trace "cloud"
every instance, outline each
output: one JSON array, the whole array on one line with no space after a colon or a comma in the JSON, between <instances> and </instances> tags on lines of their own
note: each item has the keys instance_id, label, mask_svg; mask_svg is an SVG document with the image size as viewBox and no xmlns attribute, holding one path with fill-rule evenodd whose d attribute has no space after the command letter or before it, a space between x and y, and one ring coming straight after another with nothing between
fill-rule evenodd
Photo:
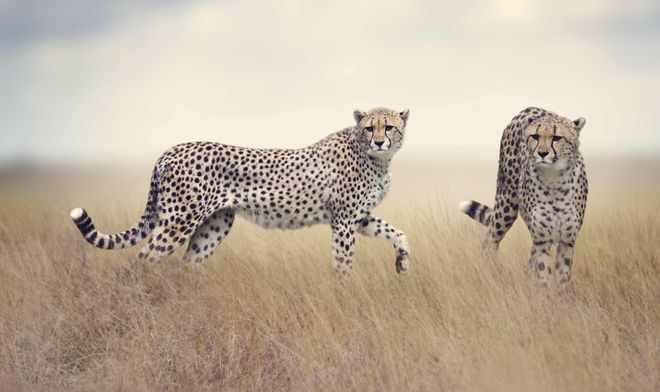
<instances>
[{"instance_id":1,"label":"cloud","mask_svg":"<svg viewBox=\"0 0 660 392\"><path fill-rule=\"evenodd\" d=\"M181 5L182 0L139 0L91 1L65 0L54 1L26 0L2 0L0 4L0 47L29 45L29 44L43 39L76 37L94 33L100 30L112 28L118 23L134 15L143 15L151 11L156 7L161 8Z\"/></svg>"},{"instance_id":2,"label":"cloud","mask_svg":"<svg viewBox=\"0 0 660 392\"><path fill-rule=\"evenodd\" d=\"M0 104L1 128L7 140L0 148L0 157L7 159L20 155L41 159L153 159L171 144L191 140L214 140L234 144L267 147L303 146L351 123L352 109L385 105L400 109L411 107L410 134L403 155L489 154L494 157L501 130L519 109L536 104L572 117L585 116L589 120L582 147L595 153L621 149L635 151L660 149L654 125L660 118L653 107L660 97L660 73L656 65L660 56L650 43L659 33L652 25L629 32L629 20L643 24L658 8L653 2L635 2L622 6L614 1L588 5L556 2L551 6L522 2L516 6L498 1L474 2L311 2L292 0L283 2L169 2L165 5L144 1L135 6L123 1L114 6L93 2L66 2L65 10L46 20L47 27L34 27L46 17L26 6L19 13L29 34L17 34L0 46ZM63 26L76 24L87 10L93 22L69 29ZM619 137L624 129L629 137Z\"/></svg>"}]
</instances>

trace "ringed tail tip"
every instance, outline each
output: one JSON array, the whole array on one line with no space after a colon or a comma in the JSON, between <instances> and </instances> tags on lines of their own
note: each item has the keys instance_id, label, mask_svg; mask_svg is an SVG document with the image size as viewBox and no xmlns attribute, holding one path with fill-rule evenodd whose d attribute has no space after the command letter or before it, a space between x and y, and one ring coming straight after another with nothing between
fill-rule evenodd
<instances>
[{"instance_id":1,"label":"ringed tail tip","mask_svg":"<svg viewBox=\"0 0 660 392\"><path fill-rule=\"evenodd\" d=\"M75 209L71 210L70 215L71 219L75 221L73 222L80 220L85 214L85 213L84 209L80 208L73 208Z\"/></svg>"},{"instance_id":2,"label":"ringed tail tip","mask_svg":"<svg viewBox=\"0 0 660 392\"><path fill-rule=\"evenodd\" d=\"M458 209L462 212L467 214L471 207L473 203L473 201L469 200L465 200L461 202L460 202L458 206Z\"/></svg>"}]
</instances>

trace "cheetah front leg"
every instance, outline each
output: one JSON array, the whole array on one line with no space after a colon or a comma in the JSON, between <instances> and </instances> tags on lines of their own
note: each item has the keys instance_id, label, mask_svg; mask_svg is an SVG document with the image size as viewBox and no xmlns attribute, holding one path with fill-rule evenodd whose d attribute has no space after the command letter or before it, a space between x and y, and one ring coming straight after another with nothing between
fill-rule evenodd
<instances>
[{"instance_id":1,"label":"cheetah front leg","mask_svg":"<svg viewBox=\"0 0 660 392\"><path fill-rule=\"evenodd\" d=\"M559 285L558 289L562 292L565 288L566 284L570 281L571 275L571 269L573 261L574 247L575 241L567 241L569 242L560 241L557 248L556 266L555 266L558 273L559 281Z\"/></svg>"},{"instance_id":2,"label":"cheetah front leg","mask_svg":"<svg viewBox=\"0 0 660 392\"><path fill-rule=\"evenodd\" d=\"M332 246L333 266L338 275L347 275L352 269L352 264L355 246L355 224L354 224L348 220L340 219L334 219L331 225L332 233Z\"/></svg>"},{"instance_id":3,"label":"cheetah front leg","mask_svg":"<svg viewBox=\"0 0 660 392\"><path fill-rule=\"evenodd\" d=\"M209 217L196 229L189 242L187 250L183 257L186 262L192 261L200 263L207 259L227 236L233 224L236 211L233 209L222 209L215 212Z\"/></svg>"},{"instance_id":4,"label":"cheetah front leg","mask_svg":"<svg viewBox=\"0 0 660 392\"><path fill-rule=\"evenodd\" d=\"M549 241L538 239L534 239L530 260L530 266L535 270L540 283L545 287L547 287L549 278L551 274L550 255L552 243Z\"/></svg>"},{"instance_id":5,"label":"cheetah front leg","mask_svg":"<svg viewBox=\"0 0 660 392\"><path fill-rule=\"evenodd\" d=\"M384 220L376 217L371 214L360 220L358 230L362 235L386 239L392 244L395 250L396 254L395 266L397 273L405 272L409 267L410 248L406 237L404 233L388 223Z\"/></svg>"}]
</instances>

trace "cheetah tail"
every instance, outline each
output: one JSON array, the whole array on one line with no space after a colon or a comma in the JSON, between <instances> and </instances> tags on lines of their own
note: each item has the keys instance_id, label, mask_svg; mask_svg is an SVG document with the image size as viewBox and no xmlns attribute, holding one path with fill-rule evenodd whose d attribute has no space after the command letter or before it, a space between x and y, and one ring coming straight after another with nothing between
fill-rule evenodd
<instances>
[{"instance_id":1,"label":"cheetah tail","mask_svg":"<svg viewBox=\"0 0 660 392\"><path fill-rule=\"evenodd\" d=\"M105 249L123 249L135 245L149 234L154 228L157 215L158 178L154 171L151 181L149 196L145 210L139 221L133 226L128 229L116 234L105 234L98 231L95 227L91 218L85 210L81 208L75 208L70 213L71 218L87 242L98 248Z\"/></svg>"},{"instance_id":2,"label":"cheetah tail","mask_svg":"<svg viewBox=\"0 0 660 392\"><path fill-rule=\"evenodd\" d=\"M459 209L464 213L478 222L484 225L488 226L492 219L493 211L491 208L476 201L467 200L459 203Z\"/></svg>"}]
</instances>

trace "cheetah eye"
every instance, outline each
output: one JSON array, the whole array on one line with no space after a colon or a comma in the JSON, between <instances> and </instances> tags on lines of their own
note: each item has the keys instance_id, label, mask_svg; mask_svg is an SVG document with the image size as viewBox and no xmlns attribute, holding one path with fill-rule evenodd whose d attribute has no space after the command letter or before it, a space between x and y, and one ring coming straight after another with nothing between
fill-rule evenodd
<instances>
[{"instance_id":1,"label":"cheetah eye","mask_svg":"<svg viewBox=\"0 0 660 392\"><path fill-rule=\"evenodd\" d=\"M539 140L539 136L538 134L534 134L529 136L534 140Z\"/></svg>"},{"instance_id":2,"label":"cheetah eye","mask_svg":"<svg viewBox=\"0 0 660 392\"><path fill-rule=\"evenodd\" d=\"M385 128L386 131L392 131L394 128L394 126L390 125L386 125Z\"/></svg>"},{"instance_id":3,"label":"cheetah eye","mask_svg":"<svg viewBox=\"0 0 660 392\"><path fill-rule=\"evenodd\" d=\"M373 126L369 126L367 127L363 128L368 132L373 132Z\"/></svg>"},{"instance_id":4,"label":"cheetah eye","mask_svg":"<svg viewBox=\"0 0 660 392\"><path fill-rule=\"evenodd\" d=\"M560 136L553 136L552 139L552 141L556 141L555 142L560 140L564 137Z\"/></svg>"}]
</instances>

